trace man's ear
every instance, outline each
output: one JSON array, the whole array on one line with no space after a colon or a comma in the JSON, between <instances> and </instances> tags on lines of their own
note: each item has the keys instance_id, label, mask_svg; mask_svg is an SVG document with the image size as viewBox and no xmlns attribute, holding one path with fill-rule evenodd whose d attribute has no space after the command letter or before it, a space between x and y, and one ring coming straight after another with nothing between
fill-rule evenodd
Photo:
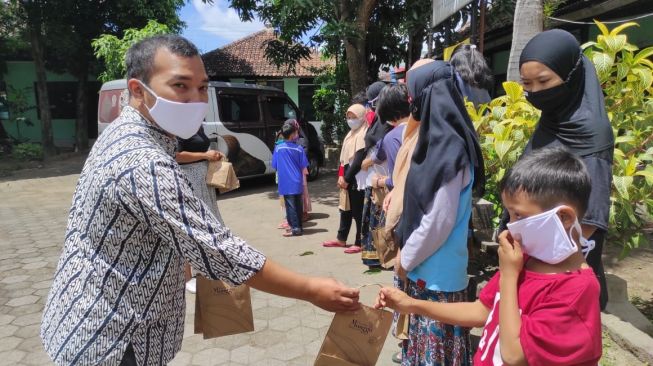
<instances>
[{"instance_id":1,"label":"man's ear","mask_svg":"<svg viewBox=\"0 0 653 366\"><path fill-rule=\"evenodd\" d=\"M127 86L130 92L131 97L142 101L144 98L145 89L144 88L138 80L133 78L128 80Z\"/></svg>"},{"instance_id":2,"label":"man's ear","mask_svg":"<svg viewBox=\"0 0 653 366\"><path fill-rule=\"evenodd\" d=\"M567 231L574 225L577 219L576 211L572 207L568 206L561 206L557 213L558 216L564 227Z\"/></svg>"}]
</instances>

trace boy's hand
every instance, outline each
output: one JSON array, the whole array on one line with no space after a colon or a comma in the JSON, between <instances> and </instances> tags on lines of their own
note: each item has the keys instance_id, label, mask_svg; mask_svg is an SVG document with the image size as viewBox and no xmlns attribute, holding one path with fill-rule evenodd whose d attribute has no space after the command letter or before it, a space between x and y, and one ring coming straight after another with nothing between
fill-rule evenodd
<instances>
[{"instance_id":1,"label":"boy's hand","mask_svg":"<svg viewBox=\"0 0 653 366\"><path fill-rule=\"evenodd\" d=\"M510 278L517 279L524 265L523 254L520 242L512 237L508 230L504 230L498 237L499 245L498 253L499 259L499 265L502 278Z\"/></svg>"},{"instance_id":2,"label":"boy's hand","mask_svg":"<svg viewBox=\"0 0 653 366\"><path fill-rule=\"evenodd\" d=\"M342 189L346 189L348 188L348 184L345 180L343 176L339 176L337 184L338 187Z\"/></svg>"},{"instance_id":3,"label":"boy's hand","mask_svg":"<svg viewBox=\"0 0 653 366\"><path fill-rule=\"evenodd\" d=\"M409 313L411 309L409 309L413 299L408 296L407 294L400 290L395 288L382 288L377 296L374 307L377 309L380 309L386 307L390 308L400 313Z\"/></svg>"}]
</instances>

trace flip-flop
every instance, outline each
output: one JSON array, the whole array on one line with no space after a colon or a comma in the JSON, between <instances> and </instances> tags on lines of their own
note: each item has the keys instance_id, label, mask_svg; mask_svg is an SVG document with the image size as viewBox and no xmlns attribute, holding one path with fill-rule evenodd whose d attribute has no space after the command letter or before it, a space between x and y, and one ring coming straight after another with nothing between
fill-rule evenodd
<instances>
[{"instance_id":1,"label":"flip-flop","mask_svg":"<svg viewBox=\"0 0 653 366\"><path fill-rule=\"evenodd\" d=\"M359 246L353 245L344 250L344 253L349 254L354 254L362 252L362 248Z\"/></svg>"},{"instance_id":2,"label":"flip-flop","mask_svg":"<svg viewBox=\"0 0 653 366\"><path fill-rule=\"evenodd\" d=\"M281 235L284 237L290 237L295 236L292 231L286 231Z\"/></svg>"},{"instance_id":3,"label":"flip-flop","mask_svg":"<svg viewBox=\"0 0 653 366\"><path fill-rule=\"evenodd\" d=\"M345 248L346 246L346 244L340 242L335 240L329 240L331 241L326 241L322 243L322 246L327 248L336 247Z\"/></svg>"},{"instance_id":4,"label":"flip-flop","mask_svg":"<svg viewBox=\"0 0 653 366\"><path fill-rule=\"evenodd\" d=\"M280 223L277 228L280 229L288 229L289 227L288 223L284 221L285 222Z\"/></svg>"},{"instance_id":5,"label":"flip-flop","mask_svg":"<svg viewBox=\"0 0 653 366\"><path fill-rule=\"evenodd\" d=\"M392 355L392 360L394 363L401 364L402 362L402 352L400 351L401 352L397 352Z\"/></svg>"}]
</instances>

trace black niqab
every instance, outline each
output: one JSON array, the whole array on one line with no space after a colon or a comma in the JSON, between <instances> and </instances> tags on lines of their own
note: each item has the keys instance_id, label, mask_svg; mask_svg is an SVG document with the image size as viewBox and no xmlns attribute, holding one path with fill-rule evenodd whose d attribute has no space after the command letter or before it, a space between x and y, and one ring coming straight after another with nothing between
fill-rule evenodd
<instances>
[{"instance_id":1,"label":"black niqab","mask_svg":"<svg viewBox=\"0 0 653 366\"><path fill-rule=\"evenodd\" d=\"M440 61L434 61L409 71L407 81L411 103L411 112L415 118L421 120L418 140L411 161L410 169L406 181L402 218L396 231L401 247L418 226L433 200L435 193L442 186L452 180L463 168L474 167L474 190L479 197L483 195L485 180L482 154L473 125L466 110L461 90L461 84L450 64Z\"/></svg>"},{"instance_id":2,"label":"black niqab","mask_svg":"<svg viewBox=\"0 0 653 366\"><path fill-rule=\"evenodd\" d=\"M599 83L594 66L582 53L579 44L573 35L563 30L555 29L540 33L530 40L522 52L520 59L520 68L523 63L530 61L536 61L545 65L555 72L567 85L572 95L566 106L557 111L543 112L525 152L526 154L532 149L537 149L559 142L580 156L585 156L608 149L614 145L614 135L605 108L603 92Z\"/></svg>"}]
</instances>

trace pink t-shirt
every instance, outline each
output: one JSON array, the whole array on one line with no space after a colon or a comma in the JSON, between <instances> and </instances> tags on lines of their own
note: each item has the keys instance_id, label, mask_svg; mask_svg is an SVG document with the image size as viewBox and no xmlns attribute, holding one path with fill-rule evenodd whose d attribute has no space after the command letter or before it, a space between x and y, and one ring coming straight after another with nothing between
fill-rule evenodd
<instances>
[{"instance_id":1,"label":"pink t-shirt","mask_svg":"<svg viewBox=\"0 0 653 366\"><path fill-rule=\"evenodd\" d=\"M521 321L520 342L529 366L546 365L597 365L602 353L602 340L599 301L600 287L592 269L582 269L576 271L558 274L544 274L523 270L518 283L518 302L521 313ZM497 273L481 291L479 299L487 308L491 309L474 360L474 365L493 366L503 364L500 352L499 331L499 283L500 273Z\"/></svg>"}]
</instances>

